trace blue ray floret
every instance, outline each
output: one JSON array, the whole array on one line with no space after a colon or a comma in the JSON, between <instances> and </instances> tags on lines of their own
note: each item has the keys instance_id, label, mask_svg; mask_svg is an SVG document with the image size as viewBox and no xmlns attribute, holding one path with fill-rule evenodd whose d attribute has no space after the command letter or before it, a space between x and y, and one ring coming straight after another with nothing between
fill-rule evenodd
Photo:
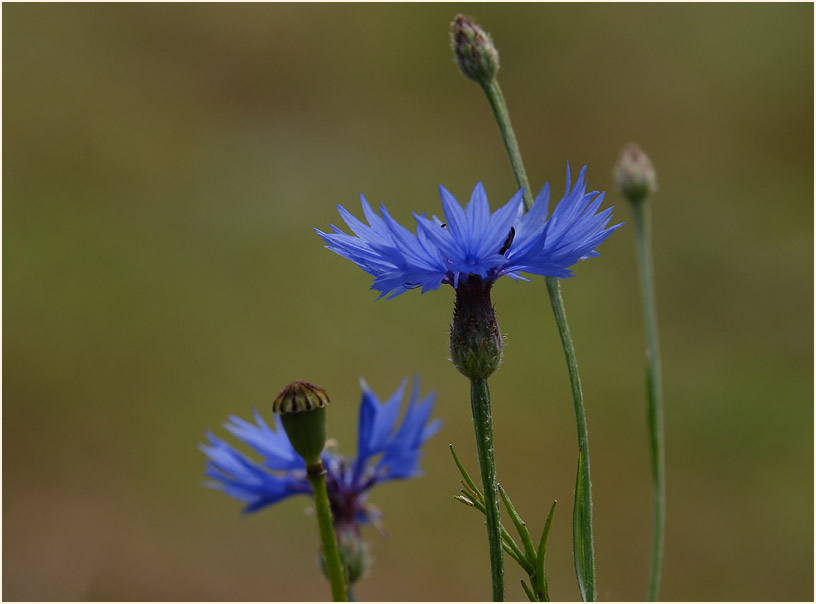
<instances>
[{"instance_id":1,"label":"blue ray floret","mask_svg":"<svg viewBox=\"0 0 816 604\"><path fill-rule=\"evenodd\" d=\"M529 212L523 213L523 190L516 193L507 204L491 214L485 190L480 182L474 189L470 201L465 208L443 187L439 187L446 223L437 218L414 214L417 225L415 234L396 222L382 204L378 215L361 194L362 209L368 225L359 220L341 206L337 210L354 235L350 235L331 224L331 234L315 229L332 251L354 262L374 278L372 288L391 298L418 287L425 291L438 289L443 282L458 287L460 281L473 274L488 285L503 275L516 279L524 279L521 273L558 277L572 277L569 268L580 260L598 256L596 249L620 224L607 228L613 208L599 211L605 193L586 192L585 166L572 187L568 165L566 193L548 217L549 185L542 189Z\"/></svg>"},{"instance_id":2,"label":"blue ray floret","mask_svg":"<svg viewBox=\"0 0 816 604\"><path fill-rule=\"evenodd\" d=\"M378 521L379 512L366 502L369 490L377 484L390 480L411 478L420 474L421 447L441 426L440 420L430 420L436 393L419 396L419 379L414 382L406 409L398 421L407 384L407 380L382 404L372 390L361 379L362 395L359 419L358 450L356 459L350 461L331 450L324 450L322 460L327 472L327 488L336 527L357 530L359 525ZM246 504L245 512L253 512L294 495L303 494L312 495L303 459L295 453L282 427L279 416L274 415L275 429L271 428L255 410L253 423L232 415L223 427L262 457L258 462L211 433L206 434L210 443L199 447L208 458L205 475L211 480L205 485L217 489Z\"/></svg>"}]
</instances>

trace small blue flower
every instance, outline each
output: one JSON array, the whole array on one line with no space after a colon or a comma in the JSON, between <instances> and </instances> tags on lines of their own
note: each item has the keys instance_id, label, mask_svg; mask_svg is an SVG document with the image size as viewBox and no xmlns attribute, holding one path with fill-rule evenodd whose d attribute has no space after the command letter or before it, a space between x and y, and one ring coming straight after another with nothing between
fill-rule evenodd
<instances>
[{"instance_id":1,"label":"small blue flower","mask_svg":"<svg viewBox=\"0 0 816 604\"><path fill-rule=\"evenodd\" d=\"M529 212L523 213L523 189L515 194L507 204L491 214L482 183L477 184L465 209L443 186L439 187L446 221L413 214L418 226L415 234L395 221L382 204L378 216L361 194L362 209L368 224L363 223L339 205L339 213L354 234L350 236L331 224L332 234L315 229L327 244L327 248L352 261L375 278L371 287L390 299L418 286L424 291L438 289L443 282L457 288L461 279L476 274L487 286L503 275L516 279L526 280L521 273L558 277L572 277L569 267L586 258L599 256L595 250L620 224L606 228L611 218L612 207L598 212L605 193L586 192L585 166L581 171L575 184L571 189L569 165L565 194L548 219L549 185L543 188Z\"/></svg>"},{"instance_id":2,"label":"small blue flower","mask_svg":"<svg viewBox=\"0 0 816 604\"><path fill-rule=\"evenodd\" d=\"M441 424L440 420L429 421L436 394L431 392L420 399L418 378L414 383L407 407L400 423L398 419L407 383L406 379L385 402L381 402L361 379L362 395L359 419L358 450L356 460L350 461L330 450L323 451L322 460L327 471L327 487L336 528L357 531L360 524L376 522L380 513L366 502L369 490L380 482L415 477L421 473L419 464L422 444L437 432ZM212 480L205 485L220 490L234 498L246 503L245 512L253 512L294 495L312 493L304 462L291 446L278 416L274 415L275 429L271 428L255 410L253 423L232 415L224 426L228 431L255 451L263 460L256 461L212 434L206 434L210 444L199 446L208 459L205 475Z\"/></svg>"}]
</instances>

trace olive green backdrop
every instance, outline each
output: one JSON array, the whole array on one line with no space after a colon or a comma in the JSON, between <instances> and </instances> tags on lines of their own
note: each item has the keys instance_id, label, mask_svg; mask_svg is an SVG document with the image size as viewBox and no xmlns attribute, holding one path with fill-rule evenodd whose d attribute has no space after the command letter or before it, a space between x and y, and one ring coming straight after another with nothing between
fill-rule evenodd
<instances>
[{"instance_id":1,"label":"olive green backdrop","mask_svg":"<svg viewBox=\"0 0 816 604\"><path fill-rule=\"evenodd\" d=\"M316 529L302 497L242 518L239 503L201 486L204 463L196 445L231 413L247 417L254 405L269 415L274 394L292 378L314 380L331 394L330 431L344 452L354 453L360 375L383 397L413 373L439 393L437 411L446 426L425 448L423 478L376 488L370 499L384 511L389 540L366 528L375 561L357 596L375 600L480 600L490 596L486 538L480 515L452 501L459 483L446 446L454 442L474 474L476 464L466 382L447 361L447 331L454 299L451 288L378 302L363 271L325 249L312 229L338 222L335 203L357 211L360 191L408 225L411 211L439 212L439 182L463 199L483 180L494 208L515 193L512 173L481 90L458 73L447 44L449 22L457 11L472 14L492 33L503 58L500 75L532 183L562 193L565 165L588 165L590 187L605 191L618 221L630 221L629 208L614 190L611 171L622 144L637 140L653 158L661 185L654 199L656 267L665 372L668 472L668 522L663 597L674 600L813 600L813 5L284 5L14 4L3 9L3 362L3 595L5 599L315 600L330 594L316 566ZM643 337L632 228L627 224L563 286L584 383L592 448L599 596L606 600L642 599L646 593L650 531L650 488L645 425ZM536 534L552 499L559 499L547 560L554 599L577 599L569 533L577 443L566 371L542 278L519 284L504 279L493 294L507 343L504 364L492 380L499 478ZM521 599L520 570L508 563L508 598Z\"/></svg>"}]
</instances>

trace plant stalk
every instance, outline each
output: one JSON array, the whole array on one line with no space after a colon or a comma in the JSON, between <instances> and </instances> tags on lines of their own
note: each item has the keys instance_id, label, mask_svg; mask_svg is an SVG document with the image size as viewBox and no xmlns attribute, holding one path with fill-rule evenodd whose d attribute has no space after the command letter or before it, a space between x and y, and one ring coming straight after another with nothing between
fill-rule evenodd
<instances>
[{"instance_id":1,"label":"plant stalk","mask_svg":"<svg viewBox=\"0 0 816 604\"><path fill-rule=\"evenodd\" d=\"M481 473L489 547L493 596L493 601L504 601L504 577L502 543L498 491L494 456L492 419L489 388L486 379L471 379L471 403L478 457Z\"/></svg>"},{"instance_id":2,"label":"plant stalk","mask_svg":"<svg viewBox=\"0 0 816 604\"><path fill-rule=\"evenodd\" d=\"M597 597L595 582L594 547L594 540L592 522L592 505L588 432L582 390L574 348L571 338L560 288L560 282L557 278L547 277L546 282L568 369L573 398L577 432L579 457L573 513L573 544L576 572L583 601L595 601Z\"/></svg>"},{"instance_id":3,"label":"plant stalk","mask_svg":"<svg viewBox=\"0 0 816 604\"><path fill-rule=\"evenodd\" d=\"M547 287L567 364L574 405L578 437L579 461L573 515L575 564L583 601L594 601L596 598L591 488L588 437L582 390L575 353L568 327L559 280L553 277L546 277ZM526 211L532 207L533 197L502 91L497 79L493 78L483 89L498 125L513 171L517 185L524 188L524 204ZM580 527L580 533L576 533L576 527Z\"/></svg>"},{"instance_id":4,"label":"plant stalk","mask_svg":"<svg viewBox=\"0 0 816 604\"><path fill-rule=\"evenodd\" d=\"M489 83L483 86L484 91L498 125L512 168L518 188L524 188L524 201L525 210L529 211L533 204L533 198L532 193L523 163L519 147L510 119L503 93L497 79L493 78Z\"/></svg>"},{"instance_id":5,"label":"plant stalk","mask_svg":"<svg viewBox=\"0 0 816 604\"><path fill-rule=\"evenodd\" d=\"M325 476L326 472L321 462L316 466L307 467L307 475L313 489L314 501L320 537L326 564L327 573L330 583L333 601L338 602L348 601L343 568L333 527Z\"/></svg>"},{"instance_id":6,"label":"plant stalk","mask_svg":"<svg viewBox=\"0 0 816 604\"><path fill-rule=\"evenodd\" d=\"M649 590L648 595L649 601L658 601L665 537L665 436L662 393L662 372L660 355L653 265L652 256L650 204L645 200L632 203L637 243L637 251L639 266L641 292L644 311L646 338L646 367L647 411L651 468L653 487L653 533Z\"/></svg>"}]
</instances>

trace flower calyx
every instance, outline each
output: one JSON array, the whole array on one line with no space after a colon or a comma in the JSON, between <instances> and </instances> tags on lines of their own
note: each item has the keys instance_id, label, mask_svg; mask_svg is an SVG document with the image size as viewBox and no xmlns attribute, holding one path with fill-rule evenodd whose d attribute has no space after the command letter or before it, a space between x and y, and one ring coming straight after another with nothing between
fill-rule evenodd
<instances>
[{"instance_id":1,"label":"flower calyx","mask_svg":"<svg viewBox=\"0 0 816 604\"><path fill-rule=\"evenodd\" d=\"M486 379L497 369L501 362L503 345L502 338L490 296L491 283L484 281L476 275L472 275L460 281L456 290L456 298L453 321L450 336L450 350L452 362L462 374L471 379Z\"/></svg>"},{"instance_id":2,"label":"flower calyx","mask_svg":"<svg viewBox=\"0 0 816 604\"><path fill-rule=\"evenodd\" d=\"M298 380L291 383L281 390L273 402L273 411L280 415L282 423L292 447L306 462L307 470L322 469L320 457L325 445L327 432L326 419L326 407L330 401L326 392L320 387L305 381Z\"/></svg>"}]
</instances>

